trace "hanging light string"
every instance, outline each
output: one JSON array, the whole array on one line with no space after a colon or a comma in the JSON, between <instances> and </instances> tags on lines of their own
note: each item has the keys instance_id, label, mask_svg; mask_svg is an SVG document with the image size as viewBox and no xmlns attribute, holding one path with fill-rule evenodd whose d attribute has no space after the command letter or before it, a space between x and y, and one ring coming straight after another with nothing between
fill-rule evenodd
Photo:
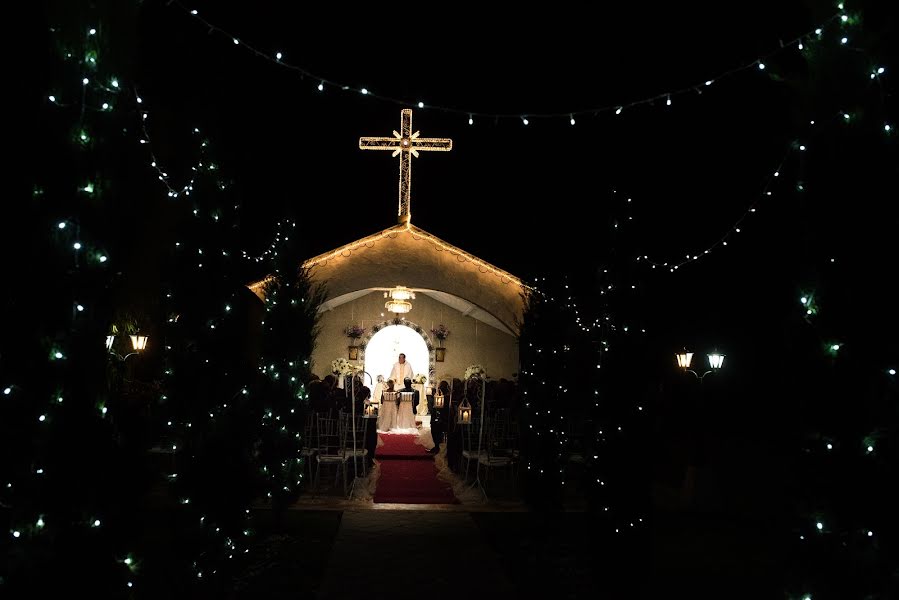
<instances>
[{"instance_id":1,"label":"hanging light string","mask_svg":"<svg viewBox=\"0 0 899 600\"><path fill-rule=\"evenodd\" d=\"M730 241L743 231L748 220L753 214L758 212L761 204L767 199L774 195L773 185L782 177L784 166L789 159L791 155L802 155L809 150L809 144L806 140L811 135L807 132L798 138L790 142L784 155L776 168L769 173L761 190L757 197L722 235L718 236L715 241L704 249L686 254L684 258L680 259L664 261L653 259L647 254L639 255L633 260L638 263L650 265L652 269L660 269L667 270L672 273L683 266L697 261L709 255L712 251L729 245ZM829 121L833 123L848 125L855 120L853 114L845 111L838 111ZM804 183L797 177L795 184L795 190L800 193L805 191ZM818 121L810 119L808 127L814 127ZM887 125L884 130L888 134L892 131ZM618 229L618 222L614 221L613 228ZM631 204L632 198L627 198L627 203ZM628 221L633 221L632 217L628 215Z\"/></svg>"},{"instance_id":2,"label":"hanging light string","mask_svg":"<svg viewBox=\"0 0 899 600\"><path fill-rule=\"evenodd\" d=\"M714 242L703 250L687 254L682 259L662 262L653 259L648 255L637 256L634 260L637 262L650 265L652 269L661 268L666 269L672 273L685 265L696 261L708 255L717 248L727 246L731 237L742 232L746 221L752 214L756 213L763 200L773 195L772 185L780 175L784 165L793 151L793 143L790 148L783 157L775 170L768 175L759 195L725 233L717 238Z\"/></svg>"},{"instance_id":3,"label":"hanging light string","mask_svg":"<svg viewBox=\"0 0 899 600\"><path fill-rule=\"evenodd\" d=\"M180 196L188 196L192 192L197 175L204 166L205 150L208 145L208 141L200 140L200 156L197 163L191 167L191 176L188 182L180 188L173 186L169 175L160 165L157 157L154 152L146 122L150 114L143 107L143 100L135 88L134 95L140 117L140 125L143 136L139 141L141 145L146 145L150 160L149 166L156 171L158 180L162 182L166 189L169 197L176 198ZM200 136L199 128L193 127L193 135Z\"/></svg>"},{"instance_id":4,"label":"hanging light string","mask_svg":"<svg viewBox=\"0 0 899 600\"><path fill-rule=\"evenodd\" d=\"M626 110L646 105L653 105L663 100L666 106L670 106L674 98L687 94L702 94L704 89L723 79L748 71L765 71L767 61L790 48L798 48L801 52L808 42L821 37L825 29L835 23L847 26L855 20L845 13L841 2L840 12L833 14L814 28L786 42L781 42L778 47L753 61L736 66L696 83L677 88L629 102L553 112L513 113L495 113L398 98L391 95L374 92L370 89L323 77L305 68L287 61L281 51L266 52L202 17L196 9L189 9L177 0L169 3L181 10L206 27L209 33L217 33L231 40L232 44L241 48L260 58L296 73L315 82L316 89L321 92L331 89L349 92L405 107L415 106L419 108L467 116L469 126L474 124L475 119L510 120L520 120L523 125L529 125L531 119L567 119L572 126L576 124L576 117L588 115L597 116L602 113L614 112L617 116Z\"/></svg>"}]
</instances>

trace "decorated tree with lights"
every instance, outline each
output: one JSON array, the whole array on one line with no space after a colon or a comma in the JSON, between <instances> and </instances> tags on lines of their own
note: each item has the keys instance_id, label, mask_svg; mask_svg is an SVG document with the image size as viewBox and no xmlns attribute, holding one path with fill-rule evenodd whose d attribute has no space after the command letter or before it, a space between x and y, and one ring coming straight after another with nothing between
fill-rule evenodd
<instances>
[{"instance_id":1,"label":"decorated tree with lights","mask_svg":"<svg viewBox=\"0 0 899 600\"><path fill-rule=\"evenodd\" d=\"M269 251L270 274L264 284L265 307L260 370L263 376L260 388L262 411L260 457L266 483L266 493L277 518L299 495L307 465L302 452L309 405L306 385L311 374L311 357L319 331L318 310L324 298L324 288L311 282L308 272L302 268L302 239L293 220L282 220Z\"/></svg>"},{"instance_id":2,"label":"decorated tree with lights","mask_svg":"<svg viewBox=\"0 0 899 600\"><path fill-rule=\"evenodd\" d=\"M197 155L193 167L167 170L151 139L152 120L142 107L143 138L148 165L156 174L169 205L168 227L162 240L169 250L165 269L162 304L165 310L162 386L153 411L158 443L154 451L160 459L162 478L178 524L164 544L166 556L157 556L156 593L163 596L184 585L213 596L229 588L241 568L253 535L249 507L261 493L258 457L260 430L252 425L257 419L258 399L254 393L257 376L249 336L248 309L257 300L246 287L245 260L240 248L239 196L213 158L209 140L194 126L188 148L193 147Z\"/></svg>"},{"instance_id":3,"label":"decorated tree with lights","mask_svg":"<svg viewBox=\"0 0 899 600\"><path fill-rule=\"evenodd\" d=\"M805 90L808 107L820 114L836 114L840 124L809 136L801 180L799 234L793 265L796 275L788 332L790 363L785 365L787 392L795 401L796 436L791 451L793 515L784 531L789 552L787 597L799 600L826 600L830 598L891 598L899 595L899 535L894 514L899 501L893 482L899 463L899 383L896 376L899 352L894 333L899 327L894 312L872 310L871 300L888 294L883 274L895 270L894 230L899 218L895 203L882 203L885 190L895 189L894 173L897 160L890 117L888 69L872 53L889 49L875 22L861 29L861 14L840 4L840 30L822 35L809 49L815 59L808 62L812 76ZM842 203L851 197L852 208Z\"/></svg>"},{"instance_id":4,"label":"decorated tree with lights","mask_svg":"<svg viewBox=\"0 0 899 600\"><path fill-rule=\"evenodd\" d=\"M37 109L34 147L25 151L34 169L31 198L4 203L4 210L17 210L16 218L4 215L3 224L16 224L15 253L3 253L21 259L3 274L16 284L4 286L0 349L0 461L0 511L4 524L0 576L0 595L11 598L77 594L92 597L128 597L141 585L139 543L143 526L134 505L150 484L142 454L119 383L110 379L111 364L125 359L111 356L104 343L116 316L113 301L126 286L133 214L145 206L129 171L137 155L134 114L124 92L129 56L127 26L133 20L133 7L103 13L103 21L89 8L48 13L53 22L45 42L56 51L48 60L41 106Z\"/></svg>"},{"instance_id":5,"label":"decorated tree with lights","mask_svg":"<svg viewBox=\"0 0 899 600\"><path fill-rule=\"evenodd\" d=\"M612 342L619 340L628 328L620 330L605 299L593 289L598 283L588 278L566 279L561 282L547 282L543 277L528 296L521 329L521 382L524 405L523 422L526 444L523 454L526 492L531 501L553 507L573 496L601 515L611 531L641 524L646 506L639 478L646 476L629 441L642 409L631 401L624 378L609 374L606 355Z\"/></svg>"}]
</instances>

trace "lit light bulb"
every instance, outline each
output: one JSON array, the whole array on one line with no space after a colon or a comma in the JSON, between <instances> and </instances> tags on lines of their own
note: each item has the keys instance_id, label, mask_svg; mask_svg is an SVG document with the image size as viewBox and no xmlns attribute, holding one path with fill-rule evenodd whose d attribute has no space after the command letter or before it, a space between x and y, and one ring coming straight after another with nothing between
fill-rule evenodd
<instances>
[{"instance_id":1,"label":"lit light bulb","mask_svg":"<svg viewBox=\"0 0 899 600\"><path fill-rule=\"evenodd\" d=\"M670 95L667 97L666 104L668 106L670 106L672 103Z\"/></svg>"},{"instance_id":2,"label":"lit light bulb","mask_svg":"<svg viewBox=\"0 0 899 600\"><path fill-rule=\"evenodd\" d=\"M76 242L72 245L75 250L79 250L83 247L82 246L80 242Z\"/></svg>"},{"instance_id":3,"label":"lit light bulb","mask_svg":"<svg viewBox=\"0 0 899 600\"><path fill-rule=\"evenodd\" d=\"M105 255L101 255L98 259L101 263L105 263L108 259Z\"/></svg>"},{"instance_id":4,"label":"lit light bulb","mask_svg":"<svg viewBox=\"0 0 899 600\"><path fill-rule=\"evenodd\" d=\"M758 68L761 70L765 70L766 66L764 63L760 62L758 64Z\"/></svg>"},{"instance_id":5,"label":"lit light bulb","mask_svg":"<svg viewBox=\"0 0 899 600\"><path fill-rule=\"evenodd\" d=\"M191 15L195 15L195 17L198 13L199 12L195 9L192 9L190 12Z\"/></svg>"},{"instance_id":6,"label":"lit light bulb","mask_svg":"<svg viewBox=\"0 0 899 600\"><path fill-rule=\"evenodd\" d=\"M891 375L896 375L896 370L892 368L888 370L888 373Z\"/></svg>"},{"instance_id":7,"label":"lit light bulb","mask_svg":"<svg viewBox=\"0 0 899 600\"><path fill-rule=\"evenodd\" d=\"M705 83L706 86L710 86L713 82L712 80L707 80Z\"/></svg>"},{"instance_id":8,"label":"lit light bulb","mask_svg":"<svg viewBox=\"0 0 899 600\"><path fill-rule=\"evenodd\" d=\"M98 527L101 525L101 521L98 519L97 519L92 522L93 527Z\"/></svg>"},{"instance_id":9,"label":"lit light bulb","mask_svg":"<svg viewBox=\"0 0 899 600\"><path fill-rule=\"evenodd\" d=\"M39 416L39 422L45 422L46 420L46 415L43 415L43 414Z\"/></svg>"},{"instance_id":10,"label":"lit light bulb","mask_svg":"<svg viewBox=\"0 0 899 600\"><path fill-rule=\"evenodd\" d=\"M317 88L319 91L323 91L324 87L323 83L320 83L317 87Z\"/></svg>"},{"instance_id":11,"label":"lit light bulb","mask_svg":"<svg viewBox=\"0 0 899 600\"><path fill-rule=\"evenodd\" d=\"M801 50L805 47L804 46L802 42L799 42L798 47L799 50Z\"/></svg>"},{"instance_id":12,"label":"lit light bulb","mask_svg":"<svg viewBox=\"0 0 899 600\"><path fill-rule=\"evenodd\" d=\"M879 67L877 70L877 74L882 74L885 72L885 68L883 67Z\"/></svg>"},{"instance_id":13,"label":"lit light bulb","mask_svg":"<svg viewBox=\"0 0 899 600\"><path fill-rule=\"evenodd\" d=\"M816 526L819 531L823 530L823 526L824 527L822 522L818 522L817 521Z\"/></svg>"},{"instance_id":14,"label":"lit light bulb","mask_svg":"<svg viewBox=\"0 0 899 600\"><path fill-rule=\"evenodd\" d=\"M570 123L573 127L574 126L576 122L573 116L571 116L570 119Z\"/></svg>"},{"instance_id":15,"label":"lit light bulb","mask_svg":"<svg viewBox=\"0 0 899 600\"><path fill-rule=\"evenodd\" d=\"M97 31L96 30L95 28L91 28L89 31L89 35L95 35Z\"/></svg>"},{"instance_id":16,"label":"lit light bulb","mask_svg":"<svg viewBox=\"0 0 899 600\"><path fill-rule=\"evenodd\" d=\"M85 77L82 80L83 85L87 85L89 83L89 79Z\"/></svg>"},{"instance_id":17,"label":"lit light bulb","mask_svg":"<svg viewBox=\"0 0 899 600\"><path fill-rule=\"evenodd\" d=\"M843 37L842 39L841 37L841 44L847 44L848 40L848 38L847 37Z\"/></svg>"},{"instance_id":18,"label":"lit light bulb","mask_svg":"<svg viewBox=\"0 0 899 600\"><path fill-rule=\"evenodd\" d=\"M53 95L48 96L48 98L50 101L55 103L56 101L56 97Z\"/></svg>"},{"instance_id":19,"label":"lit light bulb","mask_svg":"<svg viewBox=\"0 0 899 600\"><path fill-rule=\"evenodd\" d=\"M66 227L66 223L64 222L59 222L58 224L58 228L60 229L64 229Z\"/></svg>"},{"instance_id":20,"label":"lit light bulb","mask_svg":"<svg viewBox=\"0 0 899 600\"><path fill-rule=\"evenodd\" d=\"M424 103L420 101L418 103L418 108L424 108Z\"/></svg>"},{"instance_id":21,"label":"lit light bulb","mask_svg":"<svg viewBox=\"0 0 899 600\"><path fill-rule=\"evenodd\" d=\"M232 40L234 45L238 45L239 44L239 40L237 38L233 38L233 40Z\"/></svg>"},{"instance_id":22,"label":"lit light bulb","mask_svg":"<svg viewBox=\"0 0 899 600\"><path fill-rule=\"evenodd\" d=\"M615 113L616 115L620 115L623 109L622 107L618 107L615 111Z\"/></svg>"},{"instance_id":23,"label":"lit light bulb","mask_svg":"<svg viewBox=\"0 0 899 600\"><path fill-rule=\"evenodd\" d=\"M885 124L884 127L885 132L890 132L891 130L892 129L890 124Z\"/></svg>"},{"instance_id":24,"label":"lit light bulb","mask_svg":"<svg viewBox=\"0 0 899 600\"><path fill-rule=\"evenodd\" d=\"M826 447L827 447L828 450L832 450L833 446L831 443L827 443Z\"/></svg>"},{"instance_id":25,"label":"lit light bulb","mask_svg":"<svg viewBox=\"0 0 899 600\"><path fill-rule=\"evenodd\" d=\"M846 22L848 21L848 16L846 15L841 15L841 21L845 23Z\"/></svg>"},{"instance_id":26,"label":"lit light bulb","mask_svg":"<svg viewBox=\"0 0 899 600\"><path fill-rule=\"evenodd\" d=\"M112 87L117 89L118 87L119 89L119 83L117 79L112 79L111 82Z\"/></svg>"},{"instance_id":27,"label":"lit light bulb","mask_svg":"<svg viewBox=\"0 0 899 600\"><path fill-rule=\"evenodd\" d=\"M281 60L282 56L282 54L281 52L277 52L276 54L276 58L277 60Z\"/></svg>"},{"instance_id":28,"label":"lit light bulb","mask_svg":"<svg viewBox=\"0 0 899 600\"><path fill-rule=\"evenodd\" d=\"M6 387L3 392L5 396L6 395L9 395L11 392L11 387Z\"/></svg>"},{"instance_id":29,"label":"lit light bulb","mask_svg":"<svg viewBox=\"0 0 899 600\"><path fill-rule=\"evenodd\" d=\"M468 123L469 125L473 125L473 121L474 123L472 116L469 116Z\"/></svg>"},{"instance_id":30,"label":"lit light bulb","mask_svg":"<svg viewBox=\"0 0 899 600\"><path fill-rule=\"evenodd\" d=\"M80 304L79 303L76 307L76 310L79 312L83 312L84 310L84 306Z\"/></svg>"},{"instance_id":31,"label":"lit light bulb","mask_svg":"<svg viewBox=\"0 0 899 600\"><path fill-rule=\"evenodd\" d=\"M368 94L368 90L366 88L362 88L361 91L361 92L363 95L367 95Z\"/></svg>"}]
</instances>

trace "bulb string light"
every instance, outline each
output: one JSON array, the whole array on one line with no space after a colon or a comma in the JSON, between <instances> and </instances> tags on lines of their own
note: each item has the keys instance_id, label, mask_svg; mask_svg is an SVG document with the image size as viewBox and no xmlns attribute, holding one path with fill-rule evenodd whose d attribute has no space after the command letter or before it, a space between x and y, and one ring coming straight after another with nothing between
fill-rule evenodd
<instances>
[{"instance_id":1,"label":"bulb string light","mask_svg":"<svg viewBox=\"0 0 899 600\"><path fill-rule=\"evenodd\" d=\"M635 263L646 264L651 268L673 273L688 264L694 263L708 256L715 250L729 246L731 241L744 232L747 221L760 210L761 205L775 194L773 187L777 182L784 180L784 167L791 156L803 157L810 148L810 142L806 141L811 137L811 132L807 131L789 144L777 167L768 171L760 192L736 220L708 246L701 250L691 252L680 259L664 261L651 258L648 254L640 254L633 259ZM828 122L839 125L851 124L854 120L851 114L845 111L837 111ZM806 191L805 185L797 173L794 190L801 193ZM818 126L822 121L810 120L809 125L820 130ZM612 226L618 230L618 222L614 221ZM632 198L627 198L628 203L631 204ZM629 215L627 221L634 221Z\"/></svg>"},{"instance_id":2,"label":"bulb string light","mask_svg":"<svg viewBox=\"0 0 899 600\"><path fill-rule=\"evenodd\" d=\"M183 196L189 196L194 189L194 185L199 174L205 166L208 171L211 164L212 172L216 170L215 163L210 162L207 157L208 140L200 139L200 146L199 159L190 169L190 179L180 189L172 185L171 178L167 171L162 166L154 151L151 137L147 125L149 113L143 106L143 99L135 88L134 95L137 105L142 136L139 143L146 148L150 160L149 165L156 173L157 178L165 186L168 196L172 198ZM193 127L192 134L197 137L201 136L199 128ZM224 183L218 178L216 184L221 190L225 189Z\"/></svg>"},{"instance_id":3,"label":"bulb string light","mask_svg":"<svg viewBox=\"0 0 899 600\"><path fill-rule=\"evenodd\" d=\"M752 214L756 213L765 199L773 196L772 186L778 179L783 170L784 165L793 152L791 143L791 148L783 157L776 168L770 172L766 177L760 193L756 198L733 223L729 228L705 249L687 254L681 259L673 261L660 261L652 259L649 255L638 255L633 261L649 265L653 269L659 268L666 269L672 273L684 266L697 261L719 248L728 246L730 239L743 231L744 224Z\"/></svg>"},{"instance_id":4,"label":"bulb string light","mask_svg":"<svg viewBox=\"0 0 899 600\"><path fill-rule=\"evenodd\" d=\"M752 61L740 64L694 84L687 85L628 102L571 110L563 110L552 112L537 112L495 113L398 98L394 96L374 92L368 87L362 87L323 77L301 66L288 62L281 51L266 52L201 16L198 11L187 7L177 0L170 4L204 26L208 33L213 33L255 56L315 82L315 88L319 94L330 89L350 92L384 102L406 107L413 107L464 116L470 126L479 120L489 121L512 120L521 122L525 126L529 125L531 119L555 120L562 119L571 126L575 125L579 116L597 116L608 113L619 115L628 110L643 106L653 106L664 100L667 107L673 103L672 98L688 95L696 96L715 83L745 72L766 71L766 62L790 49L796 48L801 52L809 43L820 38L825 30L833 25L847 25L855 22L843 10L830 16L815 27L785 42L781 42L776 48Z\"/></svg>"}]
</instances>

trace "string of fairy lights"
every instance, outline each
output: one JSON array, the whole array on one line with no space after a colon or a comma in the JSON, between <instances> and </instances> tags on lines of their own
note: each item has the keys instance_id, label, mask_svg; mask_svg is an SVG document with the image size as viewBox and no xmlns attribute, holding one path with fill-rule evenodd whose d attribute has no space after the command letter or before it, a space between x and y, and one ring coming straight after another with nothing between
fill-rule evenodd
<instances>
[{"instance_id":1,"label":"string of fairy lights","mask_svg":"<svg viewBox=\"0 0 899 600\"><path fill-rule=\"evenodd\" d=\"M804 140L811 135L807 131L798 139L790 142L777 167L769 172L758 195L731 225L709 245L702 249L688 253L683 258L665 261L654 259L647 254L637 255L633 262L649 265L651 269L658 269L672 273L684 266L709 256L714 251L728 246L745 230L749 220L760 211L761 205L775 195L774 184L783 180L784 168L791 156L800 155L811 150L809 142ZM840 111L829 120L809 120L809 126L815 127L828 122L847 126L855 120L855 116L850 112ZM805 185L798 175L793 188L798 192L805 192ZM629 196L626 200L628 208L633 204L633 198ZM613 229L619 229L619 221L615 220L612 224ZM887 123L883 131L888 134L891 132L891 128ZM634 216L627 215L626 222L634 222ZM614 288L610 285L607 290L600 290L601 295ZM878 70L881 74L885 71L881 66ZM634 284L629 287L634 290L638 285ZM613 195L617 195L617 190L612 190Z\"/></svg>"},{"instance_id":2,"label":"string of fairy lights","mask_svg":"<svg viewBox=\"0 0 899 600\"><path fill-rule=\"evenodd\" d=\"M464 116L470 126L478 122L497 122L501 120L514 120L527 127L534 120L556 120L563 119L574 127L578 122L578 118L583 116L618 115L636 108L648 106L671 106L676 98L686 96L701 96L704 90L723 80L745 73L756 72L766 73L768 61L789 50L802 51L824 35L825 31L835 27L847 27L857 23L858 17L849 13L842 2L838 5L838 11L814 27L786 41L754 60L742 63L696 82L660 92L647 97L621 103L550 112L498 113L403 98L390 94L377 92L368 87L355 85L321 76L302 66L291 62L283 51L275 50L264 50L233 33L211 22L196 10L176 0L170 4L201 25L209 34L210 39L230 42L232 46L239 48L260 59L287 70L313 82L313 86L319 94L332 90L356 94L360 96L398 105ZM841 43L845 45L850 41L848 32L840 32Z\"/></svg>"}]
</instances>

